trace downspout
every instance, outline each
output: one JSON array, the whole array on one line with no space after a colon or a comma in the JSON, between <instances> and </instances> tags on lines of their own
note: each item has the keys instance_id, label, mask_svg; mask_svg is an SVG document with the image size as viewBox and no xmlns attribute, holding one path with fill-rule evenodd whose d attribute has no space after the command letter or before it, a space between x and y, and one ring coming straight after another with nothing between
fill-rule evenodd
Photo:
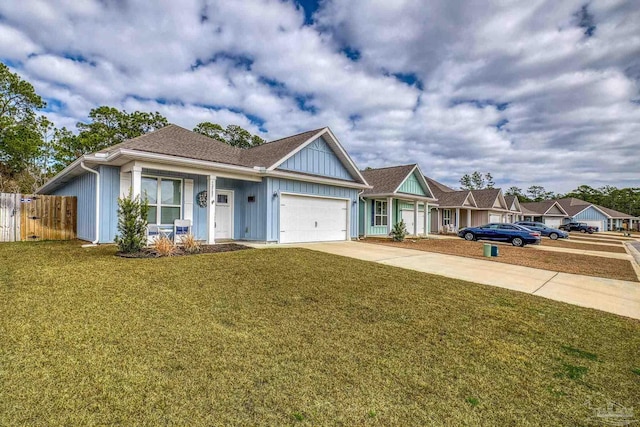
<instances>
[{"instance_id":1,"label":"downspout","mask_svg":"<svg viewBox=\"0 0 640 427\"><path fill-rule=\"evenodd\" d=\"M358 192L357 198L358 200L363 202L365 207L364 206L363 219L365 222L363 225L363 237L366 238L367 225L366 222L366 202L362 196L365 190L363 189ZM357 214L358 222L359 220L359 205L357 204L358 213ZM359 229L357 230L358 234L357 240L360 240L359 231ZM359 227L359 221L358 223L358 229Z\"/></svg>"},{"instance_id":2,"label":"downspout","mask_svg":"<svg viewBox=\"0 0 640 427\"><path fill-rule=\"evenodd\" d=\"M96 207L95 205L96 212L96 216L95 233L96 239L91 243L94 245L98 244L99 240L99 235L100 227L99 229L100 220L99 222L100 212L100 176L99 172L86 166L82 160L80 163L81 168L87 171L96 175Z\"/></svg>"}]
</instances>

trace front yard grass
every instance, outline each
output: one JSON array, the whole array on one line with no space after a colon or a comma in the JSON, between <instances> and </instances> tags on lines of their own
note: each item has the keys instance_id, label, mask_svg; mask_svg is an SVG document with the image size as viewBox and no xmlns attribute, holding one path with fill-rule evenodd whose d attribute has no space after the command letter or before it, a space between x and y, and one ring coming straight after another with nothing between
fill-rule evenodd
<instances>
[{"instance_id":1,"label":"front yard grass","mask_svg":"<svg viewBox=\"0 0 640 427\"><path fill-rule=\"evenodd\" d=\"M537 250L530 248L518 248L507 245L499 245L499 257L483 258L483 243L495 244L495 242L485 241L466 241L460 238L452 239L407 239L403 242L394 242L390 239L372 238L366 238L366 242L446 254L482 259L494 262L518 265L553 271L632 281L639 281L630 261L618 259L596 257L588 255Z\"/></svg>"},{"instance_id":2,"label":"front yard grass","mask_svg":"<svg viewBox=\"0 0 640 427\"><path fill-rule=\"evenodd\" d=\"M584 402L605 403L610 400L631 407L640 407L640 321L506 290L300 249L266 249L159 259L123 259L114 256L115 247L79 248L76 242L0 244L0 425L489 425L496 426L587 425L591 412Z\"/></svg>"}]
</instances>

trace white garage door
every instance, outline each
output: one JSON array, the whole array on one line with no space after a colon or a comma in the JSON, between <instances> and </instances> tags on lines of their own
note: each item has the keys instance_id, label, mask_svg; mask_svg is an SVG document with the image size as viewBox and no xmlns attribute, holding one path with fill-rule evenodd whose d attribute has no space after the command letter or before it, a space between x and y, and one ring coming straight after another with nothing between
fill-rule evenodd
<instances>
[{"instance_id":1,"label":"white garage door","mask_svg":"<svg viewBox=\"0 0 640 427\"><path fill-rule=\"evenodd\" d=\"M598 231L603 231L603 223L602 221L592 220L590 221L580 221L578 222L583 222L587 224L588 226L597 227L598 229Z\"/></svg>"},{"instance_id":2,"label":"white garage door","mask_svg":"<svg viewBox=\"0 0 640 427\"><path fill-rule=\"evenodd\" d=\"M405 223L407 230L410 235L415 235L414 212L413 210L401 210L401 218ZM418 234L424 234L424 212L419 210L418 215Z\"/></svg>"},{"instance_id":3,"label":"white garage door","mask_svg":"<svg viewBox=\"0 0 640 427\"><path fill-rule=\"evenodd\" d=\"M558 228L562 223L562 219L560 218L545 218L544 221L545 225L552 228Z\"/></svg>"},{"instance_id":4,"label":"white garage door","mask_svg":"<svg viewBox=\"0 0 640 427\"><path fill-rule=\"evenodd\" d=\"M280 204L280 243L288 243L347 240L348 201L340 199L330 199L314 197L282 194Z\"/></svg>"},{"instance_id":5,"label":"white garage door","mask_svg":"<svg viewBox=\"0 0 640 427\"><path fill-rule=\"evenodd\" d=\"M489 222L492 223L501 223L501 215L497 214L499 215L494 214L490 214L489 217Z\"/></svg>"}]
</instances>

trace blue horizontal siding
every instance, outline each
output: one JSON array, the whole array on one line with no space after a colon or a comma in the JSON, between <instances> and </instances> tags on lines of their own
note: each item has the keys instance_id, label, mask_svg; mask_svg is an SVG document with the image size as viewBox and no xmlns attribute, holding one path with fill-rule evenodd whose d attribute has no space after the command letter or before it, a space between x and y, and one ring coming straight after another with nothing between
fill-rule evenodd
<instances>
[{"instance_id":1,"label":"blue horizontal siding","mask_svg":"<svg viewBox=\"0 0 640 427\"><path fill-rule=\"evenodd\" d=\"M282 170L300 172L345 180L354 181L352 176L322 137L320 137L308 145L299 152L281 164L278 169Z\"/></svg>"}]
</instances>

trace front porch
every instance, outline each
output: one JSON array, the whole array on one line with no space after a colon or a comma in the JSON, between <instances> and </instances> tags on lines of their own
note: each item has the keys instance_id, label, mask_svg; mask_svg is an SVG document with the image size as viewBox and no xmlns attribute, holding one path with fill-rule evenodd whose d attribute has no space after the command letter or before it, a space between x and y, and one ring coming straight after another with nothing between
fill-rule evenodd
<instances>
[{"instance_id":1,"label":"front porch","mask_svg":"<svg viewBox=\"0 0 640 427\"><path fill-rule=\"evenodd\" d=\"M261 178L214 172L171 165L142 162L133 162L120 168L120 195L128 194L130 187L134 195L146 198L149 204L148 224L162 230L164 235L172 233L175 220L188 220L191 224L191 232L198 240L211 244L221 241L238 240L247 240L266 241L266 229L260 209L266 210L266 186Z\"/></svg>"},{"instance_id":2,"label":"front porch","mask_svg":"<svg viewBox=\"0 0 640 427\"><path fill-rule=\"evenodd\" d=\"M426 237L430 232L430 207L426 198L419 198L413 199L409 197L397 198L399 197L388 197L386 198L365 198L360 201L360 235L364 237L374 237L389 236L394 226L403 220L410 237Z\"/></svg>"}]
</instances>

